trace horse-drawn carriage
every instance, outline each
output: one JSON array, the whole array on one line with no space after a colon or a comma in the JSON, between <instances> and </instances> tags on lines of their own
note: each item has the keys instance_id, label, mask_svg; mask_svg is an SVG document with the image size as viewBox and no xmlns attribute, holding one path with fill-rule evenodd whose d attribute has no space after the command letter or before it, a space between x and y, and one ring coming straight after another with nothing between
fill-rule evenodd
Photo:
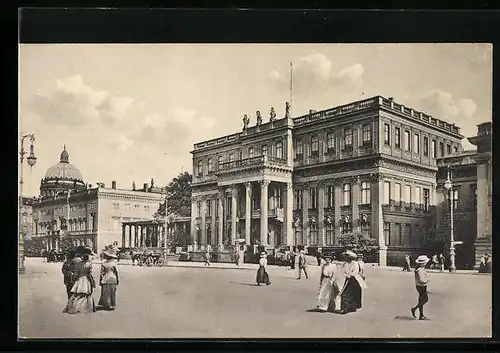
<instances>
[{"instance_id":1,"label":"horse-drawn carriage","mask_svg":"<svg viewBox=\"0 0 500 353\"><path fill-rule=\"evenodd\" d=\"M133 265L152 267L153 266L162 267L165 263L162 252L153 250L147 250L141 251L130 251L130 254Z\"/></svg>"}]
</instances>

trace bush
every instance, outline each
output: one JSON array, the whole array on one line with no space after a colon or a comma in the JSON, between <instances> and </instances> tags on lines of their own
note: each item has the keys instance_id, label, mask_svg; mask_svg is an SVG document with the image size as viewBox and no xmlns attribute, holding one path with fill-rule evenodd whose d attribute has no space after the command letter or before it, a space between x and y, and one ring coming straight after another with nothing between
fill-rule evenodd
<instances>
[{"instance_id":1,"label":"bush","mask_svg":"<svg viewBox=\"0 0 500 353\"><path fill-rule=\"evenodd\" d=\"M339 245L346 250L350 250L358 254L362 254L365 258L373 256L379 250L378 241L377 239L370 238L366 237L359 233L346 233L342 234L339 240Z\"/></svg>"}]
</instances>

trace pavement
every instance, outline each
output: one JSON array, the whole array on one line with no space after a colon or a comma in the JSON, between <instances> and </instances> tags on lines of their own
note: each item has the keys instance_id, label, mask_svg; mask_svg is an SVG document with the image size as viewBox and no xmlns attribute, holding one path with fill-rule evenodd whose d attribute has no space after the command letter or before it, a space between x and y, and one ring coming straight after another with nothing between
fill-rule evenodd
<instances>
[{"instance_id":1,"label":"pavement","mask_svg":"<svg viewBox=\"0 0 500 353\"><path fill-rule=\"evenodd\" d=\"M309 266L310 279L296 280L297 272L271 265L268 271L272 282L270 286L255 286L255 264L244 264L246 271L231 268L199 267L199 263L184 263L180 266L155 267L119 266L121 280L117 294L118 305L115 311L100 311L87 315L70 315L61 313L66 301L65 287L62 282L61 263L45 263L39 258L26 258L26 273L19 276L19 336L29 338L237 338L457 338L491 337L492 291L491 276L464 274L430 274L429 301L425 308L430 321L413 320L409 310L417 301L413 273L366 266L368 288L363 291L363 307L360 311L343 316L336 314L315 312L317 293L319 282L319 266ZM98 278L100 265L95 264L94 275ZM100 291L98 287L93 299L98 302ZM216 264L220 266L235 266L231 264Z\"/></svg>"}]
</instances>

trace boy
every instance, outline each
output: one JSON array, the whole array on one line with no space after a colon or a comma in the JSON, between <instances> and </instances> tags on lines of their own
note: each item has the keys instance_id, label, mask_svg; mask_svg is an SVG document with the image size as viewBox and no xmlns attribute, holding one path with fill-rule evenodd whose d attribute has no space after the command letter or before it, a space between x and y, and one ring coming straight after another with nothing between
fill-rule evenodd
<instances>
[{"instance_id":1,"label":"boy","mask_svg":"<svg viewBox=\"0 0 500 353\"><path fill-rule=\"evenodd\" d=\"M425 269L425 265L431 260L425 255L421 255L416 259L415 278L415 283L417 291L419 295L418 302L416 306L411 308L412 317L416 318L415 313L418 307L419 311L419 320L429 320L424 315L423 306L428 302L427 287L429 282L427 270Z\"/></svg>"}]
</instances>

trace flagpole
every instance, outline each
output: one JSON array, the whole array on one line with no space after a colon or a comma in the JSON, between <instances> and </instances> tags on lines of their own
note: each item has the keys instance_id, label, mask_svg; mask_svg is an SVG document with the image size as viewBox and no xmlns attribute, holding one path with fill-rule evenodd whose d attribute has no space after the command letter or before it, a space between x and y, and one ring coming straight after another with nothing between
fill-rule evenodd
<instances>
[{"instance_id":1,"label":"flagpole","mask_svg":"<svg viewBox=\"0 0 500 353\"><path fill-rule=\"evenodd\" d=\"M293 77L292 79L293 73L293 66L291 61L290 64L290 108L291 110L293 106L292 104L293 94L292 96L293 86Z\"/></svg>"}]
</instances>

